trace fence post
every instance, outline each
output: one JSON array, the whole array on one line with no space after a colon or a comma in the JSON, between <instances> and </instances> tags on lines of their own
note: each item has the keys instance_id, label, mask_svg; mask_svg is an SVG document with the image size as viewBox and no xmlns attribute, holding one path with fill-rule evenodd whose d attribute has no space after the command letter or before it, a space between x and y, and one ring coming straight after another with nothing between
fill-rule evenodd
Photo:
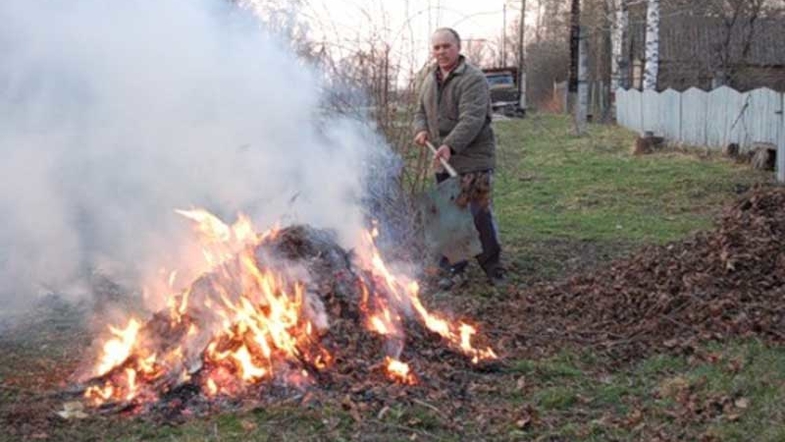
<instances>
[{"instance_id":1,"label":"fence post","mask_svg":"<svg viewBox=\"0 0 785 442\"><path fill-rule=\"evenodd\" d=\"M589 104L588 65L587 28L581 27L579 30L579 48L578 81L578 89L573 111L574 111L574 130L576 136L585 135L587 128L587 116Z\"/></svg>"}]
</instances>

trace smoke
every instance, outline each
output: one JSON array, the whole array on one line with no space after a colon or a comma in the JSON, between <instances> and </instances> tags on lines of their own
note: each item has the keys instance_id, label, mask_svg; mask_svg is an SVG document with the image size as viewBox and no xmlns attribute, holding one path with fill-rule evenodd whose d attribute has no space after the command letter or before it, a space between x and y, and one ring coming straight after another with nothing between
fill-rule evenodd
<instances>
[{"instance_id":1,"label":"smoke","mask_svg":"<svg viewBox=\"0 0 785 442\"><path fill-rule=\"evenodd\" d=\"M298 222L338 230L343 243L350 245L362 223L361 201L370 171L386 171L377 162L392 158L380 138L364 124L320 114L320 74L291 54L285 41L265 32L258 19L225 0L181 0L108 2L101 0L57 1L6 0L0 3L0 171L0 303L8 308L49 291L77 294L85 292L85 277L96 270L139 284L163 268L173 269L182 263L183 254L192 252L190 224L173 210L203 206L229 222L242 210L260 227Z\"/></svg>"}]
</instances>

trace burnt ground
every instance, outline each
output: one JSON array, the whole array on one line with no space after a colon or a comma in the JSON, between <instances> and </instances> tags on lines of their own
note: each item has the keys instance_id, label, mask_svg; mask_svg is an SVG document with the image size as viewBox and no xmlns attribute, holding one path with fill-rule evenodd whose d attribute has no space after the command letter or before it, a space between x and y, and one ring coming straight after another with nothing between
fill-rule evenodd
<instances>
[{"instance_id":1,"label":"burnt ground","mask_svg":"<svg viewBox=\"0 0 785 442\"><path fill-rule=\"evenodd\" d=\"M234 401L206 405L196 411L163 409L139 415L127 410L89 410L86 420L64 420L54 413L75 397L68 392L70 377L84 357L92 336L86 324L92 307L49 297L35 311L4 325L0 337L0 418L5 431L0 439L101 440L124 438L130 440L218 440L248 437L273 440L399 440L404 437L416 440L579 440L723 440L706 432L706 425L723 419L733 423L749 406L739 390L725 395L698 395L704 385L689 378L656 379L656 401L666 396L668 412L639 398L652 395L649 390L605 399L605 387L632 388L615 384L618 380L648 382L638 377L640 365L655 361L687 361L691 364L719 364L736 374L746 365L716 348L751 339L763 348L781 348L785 333L785 188L757 188L726 207L718 218L714 228L665 245L634 249L632 245L558 241L530 245L511 260L511 285L504 290L489 288L474 270L471 282L450 294L427 289L422 296L429 307L459 317L471 317L502 358L498 363L475 366L442 345L437 338L412 323L403 357L420 377L418 386L399 386L387 381L373 362L379 360L381 343L354 335L348 325L340 339L353 346L343 354L338 370L318 387L303 391L269 387Z\"/></svg>"}]
</instances>

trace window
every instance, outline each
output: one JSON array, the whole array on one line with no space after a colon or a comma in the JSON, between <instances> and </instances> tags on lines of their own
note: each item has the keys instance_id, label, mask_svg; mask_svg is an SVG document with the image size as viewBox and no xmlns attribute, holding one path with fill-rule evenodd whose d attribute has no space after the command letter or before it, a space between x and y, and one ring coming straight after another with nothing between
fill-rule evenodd
<instances>
[{"instance_id":1,"label":"window","mask_svg":"<svg viewBox=\"0 0 785 442\"><path fill-rule=\"evenodd\" d=\"M492 74L490 75L486 75L486 78L490 86L506 85L510 86L514 86L514 81L511 74Z\"/></svg>"}]
</instances>

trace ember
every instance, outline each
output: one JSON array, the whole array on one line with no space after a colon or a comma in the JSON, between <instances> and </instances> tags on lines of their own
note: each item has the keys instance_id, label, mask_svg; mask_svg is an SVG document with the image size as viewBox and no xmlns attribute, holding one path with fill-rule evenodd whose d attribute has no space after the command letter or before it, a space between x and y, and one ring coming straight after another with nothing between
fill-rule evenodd
<instances>
[{"instance_id":1,"label":"ember","mask_svg":"<svg viewBox=\"0 0 785 442\"><path fill-rule=\"evenodd\" d=\"M202 256L210 270L195 280L185 289L170 296L168 306L145 322L131 317L123 327L108 326L110 332L86 384L85 396L93 406L113 404L133 405L153 402L184 385L195 385L202 397L235 396L260 383L305 387L328 375L340 350L326 312L353 319L356 327L364 328L384 341L384 365L387 377L394 382L410 385L417 384L417 377L408 364L400 359L406 337L404 323L414 320L442 338L448 348L465 355L474 363L498 358L490 347L478 348L471 342L477 330L471 324L451 321L426 309L419 297L419 286L415 281L388 268L375 245L376 230L364 232L359 246L350 254L338 247L327 232L300 227L276 229L257 235L245 216L229 227L207 211L177 211L194 222L203 245ZM173 272L169 277L170 284L177 275Z\"/></svg>"}]
</instances>

